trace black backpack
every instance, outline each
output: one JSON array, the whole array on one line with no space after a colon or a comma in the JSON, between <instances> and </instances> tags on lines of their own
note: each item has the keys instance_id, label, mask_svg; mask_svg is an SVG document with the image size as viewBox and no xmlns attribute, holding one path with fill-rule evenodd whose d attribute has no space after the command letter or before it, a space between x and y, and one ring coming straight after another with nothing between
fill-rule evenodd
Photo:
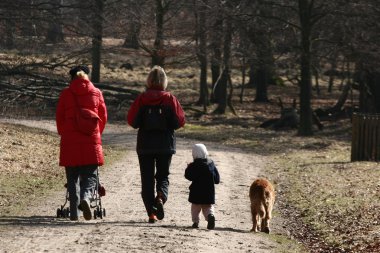
<instances>
[{"instance_id":1,"label":"black backpack","mask_svg":"<svg viewBox=\"0 0 380 253\"><path fill-rule=\"evenodd\" d=\"M141 108L137 117L139 122L138 127L141 129L148 131L163 131L168 129L168 125L169 117L171 116L171 112L167 107L160 105L146 105L142 107Z\"/></svg>"}]
</instances>

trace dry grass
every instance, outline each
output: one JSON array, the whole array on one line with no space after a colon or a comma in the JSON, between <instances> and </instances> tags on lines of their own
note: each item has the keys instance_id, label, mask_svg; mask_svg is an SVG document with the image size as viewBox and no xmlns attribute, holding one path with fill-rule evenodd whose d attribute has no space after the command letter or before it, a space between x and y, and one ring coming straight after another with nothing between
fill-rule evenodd
<instances>
[{"instance_id":1,"label":"dry grass","mask_svg":"<svg viewBox=\"0 0 380 253\"><path fill-rule=\"evenodd\" d=\"M60 191L64 192L65 173L63 168L58 166L59 152L59 136L48 131L19 125L5 124L0 123L0 216L7 215L16 215L22 213L30 204L43 198L53 191ZM118 151L110 147L105 147L105 156L107 162L111 161L118 155ZM64 196L61 200L64 201Z\"/></svg>"},{"instance_id":2,"label":"dry grass","mask_svg":"<svg viewBox=\"0 0 380 253\"><path fill-rule=\"evenodd\" d=\"M283 209L289 204L297 210L293 215L299 218L317 233L321 240L326 245L322 247L322 243L313 245L314 249L322 248L329 249L344 249L344 252L378 252L370 251L371 247L379 249L380 237L379 230L380 226L378 210L380 206L379 200L380 181L379 183L380 172L378 164L369 162L350 162L350 146L345 143L333 143L329 146L310 150L292 151L278 157L275 164L269 170L272 176L278 183L278 189L282 197L286 199L280 205ZM298 234L300 239L306 242L310 240L309 236L306 232Z\"/></svg>"},{"instance_id":3,"label":"dry grass","mask_svg":"<svg viewBox=\"0 0 380 253\"><path fill-rule=\"evenodd\" d=\"M59 168L57 163L58 155L59 141L57 136L47 131L19 126L4 124L0 124L0 171L1 175L0 180L0 215L19 213L24 208L32 201L43 196L49 191L63 185L63 170Z\"/></svg>"}]
</instances>

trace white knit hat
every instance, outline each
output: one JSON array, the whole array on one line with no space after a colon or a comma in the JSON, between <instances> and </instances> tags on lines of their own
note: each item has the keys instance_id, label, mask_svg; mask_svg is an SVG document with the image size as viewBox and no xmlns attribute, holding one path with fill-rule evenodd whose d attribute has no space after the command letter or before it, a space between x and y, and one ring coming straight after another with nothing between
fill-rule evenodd
<instances>
[{"instance_id":1,"label":"white knit hat","mask_svg":"<svg viewBox=\"0 0 380 253\"><path fill-rule=\"evenodd\" d=\"M194 159L200 158L202 159L206 159L208 155L208 152L206 146L203 144L195 144L192 149L192 155Z\"/></svg>"}]
</instances>

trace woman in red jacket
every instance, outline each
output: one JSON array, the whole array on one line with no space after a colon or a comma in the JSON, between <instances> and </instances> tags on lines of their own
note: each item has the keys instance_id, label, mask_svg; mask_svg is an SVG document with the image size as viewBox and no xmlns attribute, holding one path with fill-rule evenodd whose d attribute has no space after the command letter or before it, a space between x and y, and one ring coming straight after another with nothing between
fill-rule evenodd
<instances>
[{"instance_id":1,"label":"woman in red jacket","mask_svg":"<svg viewBox=\"0 0 380 253\"><path fill-rule=\"evenodd\" d=\"M60 155L59 166L65 166L70 205L70 220L78 220L79 213L78 208L82 210L84 218L89 221L92 217L90 207L90 198L96 185L98 166L103 165L104 161L102 148L101 135L105 127L107 120L107 112L103 96L100 90L95 87L89 79L89 68L86 66L76 66L70 70L71 81L68 87L61 92L56 111L56 122L58 134L61 136L60 147ZM97 117L94 129L90 132L84 132L78 124L77 115L80 109L88 110Z\"/></svg>"},{"instance_id":2,"label":"woman in red jacket","mask_svg":"<svg viewBox=\"0 0 380 253\"><path fill-rule=\"evenodd\" d=\"M163 68L158 66L154 66L148 76L147 81L147 90L138 96L131 106L128 112L127 117L128 124L137 129L138 127L137 144L136 148L139 160L141 176L142 192L142 198L149 218L149 222L153 223L158 219L163 219L164 215L163 204L168 200L169 174L169 169L172 156L176 151L174 130L184 126L185 122L184 112L176 97L166 91L167 85L167 78ZM156 187L156 196L155 192Z\"/></svg>"}]
</instances>

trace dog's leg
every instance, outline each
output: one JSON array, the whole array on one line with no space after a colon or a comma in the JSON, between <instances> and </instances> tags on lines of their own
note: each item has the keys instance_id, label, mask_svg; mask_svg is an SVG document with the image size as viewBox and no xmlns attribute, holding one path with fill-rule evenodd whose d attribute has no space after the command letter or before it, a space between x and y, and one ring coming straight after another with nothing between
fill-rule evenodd
<instances>
[{"instance_id":1,"label":"dog's leg","mask_svg":"<svg viewBox=\"0 0 380 253\"><path fill-rule=\"evenodd\" d=\"M266 217L265 216L262 220L261 225L261 232L264 232L269 234L270 231L269 226L269 219Z\"/></svg>"},{"instance_id":2,"label":"dog's leg","mask_svg":"<svg viewBox=\"0 0 380 253\"><path fill-rule=\"evenodd\" d=\"M261 231L261 229L262 217L260 215L256 215L258 216L257 221L257 231L255 232L260 231Z\"/></svg>"},{"instance_id":3,"label":"dog's leg","mask_svg":"<svg viewBox=\"0 0 380 253\"><path fill-rule=\"evenodd\" d=\"M253 204L251 204L251 208L252 220L253 226L252 224L252 229L249 231L254 232L258 232L259 230L257 229L258 225L258 214L256 210L256 209Z\"/></svg>"},{"instance_id":4,"label":"dog's leg","mask_svg":"<svg viewBox=\"0 0 380 253\"><path fill-rule=\"evenodd\" d=\"M272 202L271 199L269 201L265 201L264 204L265 211L265 215L262 220L261 225L261 232L270 233L269 222L271 218L271 214L273 205L273 200Z\"/></svg>"}]
</instances>

